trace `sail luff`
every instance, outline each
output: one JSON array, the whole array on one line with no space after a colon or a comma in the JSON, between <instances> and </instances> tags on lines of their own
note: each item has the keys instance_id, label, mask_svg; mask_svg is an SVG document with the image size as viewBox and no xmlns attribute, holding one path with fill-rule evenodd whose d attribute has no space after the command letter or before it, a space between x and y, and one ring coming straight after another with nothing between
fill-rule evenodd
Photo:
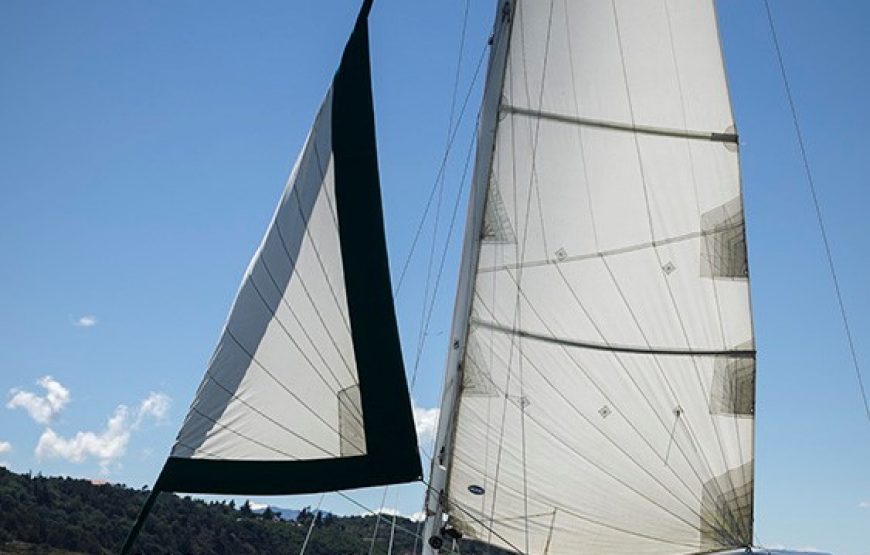
<instances>
[{"instance_id":1,"label":"sail luff","mask_svg":"<svg viewBox=\"0 0 870 555\"><path fill-rule=\"evenodd\" d=\"M498 0L491 40L491 49L478 128L477 150L468 209L464 242L445 371L439 422L424 505L426 514L423 532L423 554L430 555L437 553L428 540L440 537L444 495L449 472L448 464L456 420L456 405L460 392L462 377L461 363L464 356L474 285L474 279L480 245L478 238L482 232L496 132L502 99L501 95L509 45L514 0Z\"/></svg>"}]
</instances>

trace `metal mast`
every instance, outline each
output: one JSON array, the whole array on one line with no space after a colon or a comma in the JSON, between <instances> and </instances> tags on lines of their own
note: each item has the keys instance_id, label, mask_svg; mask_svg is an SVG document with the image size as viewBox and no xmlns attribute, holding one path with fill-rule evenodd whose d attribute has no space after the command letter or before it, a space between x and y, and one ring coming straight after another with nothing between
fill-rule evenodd
<instances>
[{"instance_id":1,"label":"metal mast","mask_svg":"<svg viewBox=\"0 0 870 555\"><path fill-rule=\"evenodd\" d=\"M517 0L498 0L494 26L490 41L491 47L478 130L478 142L459 279L444 380L441 413L425 502L424 555L436 555L443 543L442 532L446 499L445 490L450 471L449 464L458 409L458 401L463 379L462 362L464 357L483 223L492 165L494 146L502 99L502 93L515 4Z\"/></svg>"}]
</instances>

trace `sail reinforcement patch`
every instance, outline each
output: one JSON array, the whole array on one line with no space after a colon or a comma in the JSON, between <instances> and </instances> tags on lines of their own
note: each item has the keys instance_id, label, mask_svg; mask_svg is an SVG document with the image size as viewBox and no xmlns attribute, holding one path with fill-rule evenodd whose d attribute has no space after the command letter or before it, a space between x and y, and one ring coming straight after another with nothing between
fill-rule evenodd
<instances>
[{"instance_id":1,"label":"sail reinforcement patch","mask_svg":"<svg viewBox=\"0 0 870 555\"><path fill-rule=\"evenodd\" d=\"M703 214L701 218L702 235L700 263L700 273L702 277L718 278L745 279L748 275L748 265L746 253L745 230L741 198L737 197L726 203Z\"/></svg>"},{"instance_id":2,"label":"sail reinforcement patch","mask_svg":"<svg viewBox=\"0 0 870 555\"><path fill-rule=\"evenodd\" d=\"M711 414L724 414L738 416L753 416L755 401L755 357L722 357L717 358L714 364L713 379L711 390L710 407ZM752 348L748 344L745 348Z\"/></svg>"},{"instance_id":3,"label":"sail reinforcement patch","mask_svg":"<svg viewBox=\"0 0 870 555\"><path fill-rule=\"evenodd\" d=\"M489 187L486 202L484 220L481 232L481 237L483 241L491 243L514 243L516 239L507 210L505 207L497 186L493 185Z\"/></svg>"},{"instance_id":4,"label":"sail reinforcement patch","mask_svg":"<svg viewBox=\"0 0 870 555\"><path fill-rule=\"evenodd\" d=\"M748 547L752 542L752 496L753 488L751 462L729 471L706 482L703 487L700 525L701 537L700 547L703 552L720 550L724 548Z\"/></svg>"},{"instance_id":5,"label":"sail reinforcement patch","mask_svg":"<svg viewBox=\"0 0 870 555\"><path fill-rule=\"evenodd\" d=\"M362 409L359 385L355 385L338 391L339 415L340 449L341 456L365 455L365 432L362 419Z\"/></svg>"}]
</instances>

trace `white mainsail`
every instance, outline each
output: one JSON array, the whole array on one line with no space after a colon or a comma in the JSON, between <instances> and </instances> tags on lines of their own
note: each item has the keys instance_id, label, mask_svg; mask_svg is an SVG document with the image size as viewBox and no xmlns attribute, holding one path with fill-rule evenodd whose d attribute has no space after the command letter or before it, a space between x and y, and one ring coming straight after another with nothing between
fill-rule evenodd
<instances>
[{"instance_id":1,"label":"white mainsail","mask_svg":"<svg viewBox=\"0 0 870 555\"><path fill-rule=\"evenodd\" d=\"M523 0L504 3L496 24L460 285L432 482L427 533L436 535L441 509L450 515L450 525L487 542L528 553L662 554L707 552L750 546L752 537L755 363L737 143L712 0Z\"/></svg>"}]
</instances>

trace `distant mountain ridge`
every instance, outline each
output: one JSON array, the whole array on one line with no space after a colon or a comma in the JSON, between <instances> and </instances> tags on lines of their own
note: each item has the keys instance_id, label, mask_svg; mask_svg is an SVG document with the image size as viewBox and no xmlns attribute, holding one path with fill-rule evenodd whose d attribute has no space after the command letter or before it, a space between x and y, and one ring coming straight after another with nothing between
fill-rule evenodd
<instances>
[{"instance_id":1,"label":"distant mountain ridge","mask_svg":"<svg viewBox=\"0 0 870 555\"><path fill-rule=\"evenodd\" d=\"M300 512L299 510L283 508L269 504L268 508L274 513L280 515L280 519L286 521L295 521ZM256 514L262 515L266 508L256 508L252 510Z\"/></svg>"}]
</instances>

